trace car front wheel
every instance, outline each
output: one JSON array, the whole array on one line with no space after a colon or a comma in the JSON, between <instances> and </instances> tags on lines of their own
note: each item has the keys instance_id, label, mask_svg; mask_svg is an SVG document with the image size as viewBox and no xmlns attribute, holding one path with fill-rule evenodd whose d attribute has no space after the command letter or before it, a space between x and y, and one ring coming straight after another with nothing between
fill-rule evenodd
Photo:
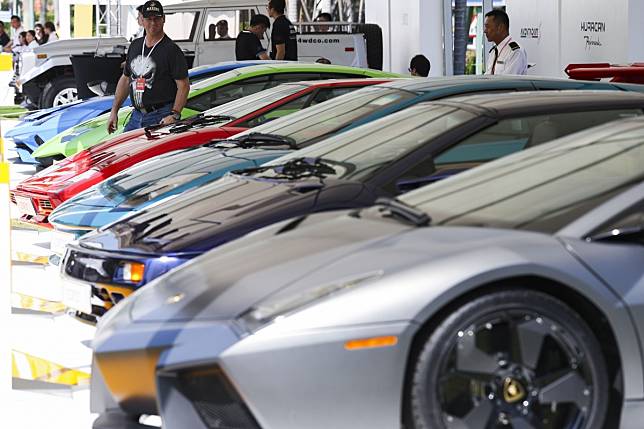
<instances>
[{"instance_id":1,"label":"car front wheel","mask_svg":"<svg viewBox=\"0 0 644 429\"><path fill-rule=\"evenodd\" d=\"M413 372L408 392L410 403L410 419L415 429L465 428L562 429L598 429L602 427L607 413L609 385L606 366L598 341L584 321L569 307L562 302L546 294L527 290L509 290L491 293L474 299L450 314L428 336L411 363Z\"/></svg>"}]
</instances>

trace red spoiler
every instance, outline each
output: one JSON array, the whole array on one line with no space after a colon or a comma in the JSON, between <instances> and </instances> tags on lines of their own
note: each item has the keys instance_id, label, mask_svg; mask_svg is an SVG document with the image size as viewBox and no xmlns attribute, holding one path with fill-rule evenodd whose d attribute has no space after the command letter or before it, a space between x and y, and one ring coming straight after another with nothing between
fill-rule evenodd
<instances>
[{"instance_id":1,"label":"red spoiler","mask_svg":"<svg viewBox=\"0 0 644 429\"><path fill-rule=\"evenodd\" d=\"M571 79L580 80L599 80L603 78L612 78L611 82L633 83L644 84L644 63L633 63L629 65L615 65L607 63L588 63L586 64L571 64L566 67L565 72Z\"/></svg>"}]
</instances>

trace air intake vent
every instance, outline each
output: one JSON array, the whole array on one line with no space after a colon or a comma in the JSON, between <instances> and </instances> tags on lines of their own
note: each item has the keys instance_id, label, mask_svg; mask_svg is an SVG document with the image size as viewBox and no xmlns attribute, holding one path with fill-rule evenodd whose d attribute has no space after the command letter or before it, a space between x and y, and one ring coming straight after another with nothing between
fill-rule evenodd
<instances>
[{"instance_id":1,"label":"air intake vent","mask_svg":"<svg viewBox=\"0 0 644 429\"><path fill-rule=\"evenodd\" d=\"M46 199L39 199L38 202L40 209L45 211L49 211L54 210L50 201Z\"/></svg>"},{"instance_id":2,"label":"air intake vent","mask_svg":"<svg viewBox=\"0 0 644 429\"><path fill-rule=\"evenodd\" d=\"M241 398L223 372L219 366L208 367L179 372L177 377L178 389L193 405L198 414L209 429L260 429L258 424Z\"/></svg>"}]
</instances>

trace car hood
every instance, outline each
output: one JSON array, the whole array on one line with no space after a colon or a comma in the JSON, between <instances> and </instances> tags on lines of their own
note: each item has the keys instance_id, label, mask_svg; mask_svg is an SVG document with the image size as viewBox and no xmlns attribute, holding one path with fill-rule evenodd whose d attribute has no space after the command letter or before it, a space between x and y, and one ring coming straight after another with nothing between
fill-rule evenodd
<instances>
[{"instance_id":1,"label":"car hood","mask_svg":"<svg viewBox=\"0 0 644 429\"><path fill-rule=\"evenodd\" d=\"M539 234L495 229L456 227L426 227L416 228L392 220L360 219L344 214L325 213L311 216L294 227L287 222L272 226L200 256L136 292L129 316L136 322L234 319L254 308L278 309L286 303L301 302L302 297L319 296L322 289L340 291L346 285L361 287L391 275L415 268L421 264L432 263L440 264L476 254L485 255L492 249L503 249L509 258L513 257L512 245L528 243L558 245L553 237ZM457 275L452 269L442 274L446 284L450 275ZM368 305L364 309L354 308L357 313L368 311ZM398 289L401 282L393 282ZM289 223L298 223L297 218Z\"/></svg>"},{"instance_id":2,"label":"car hood","mask_svg":"<svg viewBox=\"0 0 644 429\"><path fill-rule=\"evenodd\" d=\"M87 120L62 131L43 143L34 153L34 157L39 157L50 156L56 153L64 154L70 156L84 149L88 148L97 144L109 137L107 132L106 125L109 119L109 112ZM132 107L124 107L119 110L118 115L118 120L119 126L111 138L113 138L121 134L124 126L132 111Z\"/></svg>"},{"instance_id":3,"label":"car hood","mask_svg":"<svg viewBox=\"0 0 644 429\"><path fill-rule=\"evenodd\" d=\"M242 149L233 149L223 150L208 146L201 146L168 153L137 164L66 201L49 216L49 221L56 226L69 227L74 226L96 228L115 221L125 214L159 202L167 198L207 184L219 178L229 171L255 167L290 152L286 150Z\"/></svg>"},{"instance_id":4,"label":"car hood","mask_svg":"<svg viewBox=\"0 0 644 429\"><path fill-rule=\"evenodd\" d=\"M64 187L67 181L97 167L100 163L101 159L105 158L105 153L89 150L83 150L75 155L58 162L28 178L19 183L18 188L29 191L38 192L43 192L58 188ZM110 142L117 143L141 134L140 130L133 131L113 138Z\"/></svg>"},{"instance_id":5,"label":"car hood","mask_svg":"<svg viewBox=\"0 0 644 429\"><path fill-rule=\"evenodd\" d=\"M82 122L101 115L110 110L113 102L113 96L108 96L104 97L98 97L79 103L72 103L63 106L59 109L25 123L15 131L13 130L13 137L25 139L30 138L35 134L44 141L49 140L57 134L77 125ZM129 97L125 103L125 107L130 106Z\"/></svg>"},{"instance_id":6,"label":"car hood","mask_svg":"<svg viewBox=\"0 0 644 429\"><path fill-rule=\"evenodd\" d=\"M264 226L286 219L319 210L343 208L370 204L374 198L366 189L364 184L346 181L313 179L300 181L282 181L257 179L229 174L213 183L150 207L125 218L106 229L85 237L79 244L84 247L144 255L194 256Z\"/></svg>"}]
</instances>

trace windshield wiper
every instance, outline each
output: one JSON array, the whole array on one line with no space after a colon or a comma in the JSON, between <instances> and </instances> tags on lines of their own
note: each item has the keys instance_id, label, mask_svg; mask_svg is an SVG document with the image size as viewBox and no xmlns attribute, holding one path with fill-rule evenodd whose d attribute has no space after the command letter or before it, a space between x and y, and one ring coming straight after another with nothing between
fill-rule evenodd
<instances>
[{"instance_id":1,"label":"windshield wiper","mask_svg":"<svg viewBox=\"0 0 644 429\"><path fill-rule=\"evenodd\" d=\"M270 176L271 179L283 179L296 180L304 178L313 177L325 178L328 175L336 174L336 170L320 158L307 158L303 157L293 159L283 164L265 166L234 171L232 173L240 175L253 175L264 172L272 169L276 174Z\"/></svg>"},{"instance_id":2,"label":"windshield wiper","mask_svg":"<svg viewBox=\"0 0 644 429\"><path fill-rule=\"evenodd\" d=\"M423 211L413 206L407 204L395 198L381 197L375 200L374 206L379 206L379 212L384 217L396 218L412 224L418 227L425 227L431 225L431 219L429 215ZM359 212L356 211L351 213L352 216L359 217Z\"/></svg>"},{"instance_id":3,"label":"windshield wiper","mask_svg":"<svg viewBox=\"0 0 644 429\"><path fill-rule=\"evenodd\" d=\"M223 122L229 122L235 120L236 118L231 116L225 115L207 115L201 114L194 117L185 119L172 126L169 130L170 133L180 133L186 131L191 128L197 126L205 126L212 125Z\"/></svg>"},{"instance_id":4,"label":"windshield wiper","mask_svg":"<svg viewBox=\"0 0 644 429\"><path fill-rule=\"evenodd\" d=\"M153 131L163 127L167 125L164 124L155 124L157 125L153 125L145 127L144 128L144 132L146 136L146 137L151 138L152 136L151 131Z\"/></svg>"},{"instance_id":5,"label":"windshield wiper","mask_svg":"<svg viewBox=\"0 0 644 429\"><path fill-rule=\"evenodd\" d=\"M236 147L246 149L261 146L286 146L293 150L298 149L296 141L292 138L275 134L255 133L250 133L242 136L213 142L208 146L216 148L227 148Z\"/></svg>"},{"instance_id":6,"label":"windshield wiper","mask_svg":"<svg viewBox=\"0 0 644 429\"><path fill-rule=\"evenodd\" d=\"M224 115L205 115L201 114L194 117L184 119L179 121L174 124L166 125L161 123L145 127L144 129L145 135L149 138L153 137L151 132L164 127L170 127L169 132L172 133L181 133L191 128L191 127L199 125L204 126L211 125L222 122L228 122L236 119L235 117Z\"/></svg>"}]
</instances>

